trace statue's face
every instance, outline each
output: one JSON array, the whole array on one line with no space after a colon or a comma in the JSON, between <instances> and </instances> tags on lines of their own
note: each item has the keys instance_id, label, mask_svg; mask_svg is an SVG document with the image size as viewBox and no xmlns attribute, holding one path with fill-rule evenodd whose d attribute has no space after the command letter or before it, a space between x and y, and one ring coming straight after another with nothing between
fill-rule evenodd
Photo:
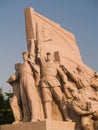
<instances>
[{"instance_id":1,"label":"statue's face","mask_svg":"<svg viewBox=\"0 0 98 130\"><path fill-rule=\"evenodd\" d=\"M47 54L46 59L47 61L51 61L52 59L52 55L51 54Z\"/></svg>"},{"instance_id":2,"label":"statue's face","mask_svg":"<svg viewBox=\"0 0 98 130\"><path fill-rule=\"evenodd\" d=\"M15 66L15 70L18 71L20 66L20 63L16 63Z\"/></svg>"},{"instance_id":3,"label":"statue's face","mask_svg":"<svg viewBox=\"0 0 98 130\"><path fill-rule=\"evenodd\" d=\"M15 69L16 71L19 70L19 66L17 65L15 65Z\"/></svg>"},{"instance_id":4,"label":"statue's face","mask_svg":"<svg viewBox=\"0 0 98 130\"><path fill-rule=\"evenodd\" d=\"M26 61L27 61L28 57L28 54L23 54L23 60Z\"/></svg>"},{"instance_id":5,"label":"statue's face","mask_svg":"<svg viewBox=\"0 0 98 130\"><path fill-rule=\"evenodd\" d=\"M29 57L31 61L32 59L33 63L35 60L35 56L34 55L30 55Z\"/></svg>"},{"instance_id":6,"label":"statue's face","mask_svg":"<svg viewBox=\"0 0 98 130\"><path fill-rule=\"evenodd\" d=\"M80 94L77 90L72 90L74 91L71 91L72 96L78 99L81 99L81 95Z\"/></svg>"}]
</instances>

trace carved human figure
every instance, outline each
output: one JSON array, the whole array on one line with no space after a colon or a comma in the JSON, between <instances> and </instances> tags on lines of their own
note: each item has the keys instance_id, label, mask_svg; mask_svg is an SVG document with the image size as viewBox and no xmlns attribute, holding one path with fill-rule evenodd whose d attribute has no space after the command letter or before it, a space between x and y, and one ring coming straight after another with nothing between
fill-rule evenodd
<instances>
[{"instance_id":1,"label":"carved human figure","mask_svg":"<svg viewBox=\"0 0 98 130\"><path fill-rule=\"evenodd\" d=\"M45 117L46 119L50 119L51 121L51 114L52 106L51 108L52 102L52 96L54 97L57 102L57 103L59 106L66 121L70 121L70 120L68 116L66 105L64 99L63 94L61 90L61 85L58 79L57 78L58 73L59 75L62 79L63 83L67 82L66 81L66 78L64 74L59 65L60 64L58 64L53 61L53 57L51 53L49 51L46 55L46 60L42 62L41 71L41 85L42 97L45 113Z\"/></svg>"},{"instance_id":2,"label":"carved human figure","mask_svg":"<svg viewBox=\"0 0 98 130\"><path fill-rule=\"evenodd\" d=\"M75 82L76 85L78 89L82 89L81 88L86 86L90 86L89 81L82 72L81 68L77 67L79 68L76 68L76 70L72 72L67 71L67 74L70 79L74 82ZM87 75L86 74L86 76L87 76Z\"/></svg>"},{"instance_id":3,"label":"carved human figure","mask_svg":"<svg viewBox=\"0 0 98 130\"><path fill-rule=\"evenodd\" d=\"M81 94L84 101L85 102L90 102L91 106L91 111L94 111L92 112L97 111L98 111L98 95L97 97L94 91L90 86L85 86L87 87L84 87L79 90Z\"/></svg>"},{"instance_id":4,"label":"carved human figure","mask_svg":"<svg viewBox=\"0 0 98 130\"><path fill-rule=\"evenodd\" d=\"M94 72L93 75L90 80L90 83L92 87L93 89L94 87L95 93L98 97L98 73Z\"/></svg>"},{"instance_id":5,"label":"carved human figure","mask_svg":"<svg viewBox=\"0 0 98 130\"><path fill-rule=\"evenodd\" d=\"M98 73L94 72L92 77L91 78L90 83L91 81L92 86L98 87Z\"/></svg>"},{"instance_id":6,"label":"carved human figure","mask_svg":"<svg viewBox=\"0 0 98 130\"><path fill-rule=\"evenodd\" d=\"M73 98L71 93L70 92L70 88L73 87L74 87L75 89L76 85L73 81L71 81L67 73L69 72L67 68L63 65L60 65L60 66L64 73L66 77L66 84L64 84L64 92L67 99L68 101L69 99L69 101Z\"/></svg>"},{"instance_id":7,"label":"carved human figure","mask_svg":"<svg viewBox=\"0 0 98 130\"><path fill-rule=\"evenodd\" d=\"M92 111L97 111L98 109L98 96L96 95L94 90L91 86L90 78L88 82L87 78L85 77L86 76L81 74L82 72L81 68L79 66L77 69L78 72L73 74L71 72L71 75L70 73L71 79L72 77L75 82L77 86L78 89L79 87L79 90L82 96L84 101L87 102L91 102Z\"/></svg>"},{"instance_id":8,"label":"carved human figure","mask_svg":"<svg viewBox=\"0 0 98 130\"><path fill-rule=\"evenodd\" d=\"M38 65L36 64L35 63L35 53L34 52L30 52L28 56L29 56L28 60L28 64L29 63L31 67L34 72L35 85L38 86L39 85L40 77L40 69Z\"/></svg>"},{"instance_id":9,"label":"carved human figure","mask_svg":"<svg viewBox=\"0 0 98 130\"><path fill-rule=\"evenodd\" d=\"M34 56L32 60L28 59L28 54L29 56L28 52L23 52L22 55L23 53L23 57L24 63L21 64L19 72L20 80L21 95L23 108L23 113L25 118L24 121L35 121L39 120L39 114L38 110L39 106L37 99L37 95L36 92L37 94L36 90L37 91L35 87L34 74L37 73L38 73L38 71L36 65L34 61Z\"/></svg>"},{"instance_id":10,"label":"carved human figure","mask_svg":"<svg viewBox=\"0 0 98 130\"><path fill-rule=\"evenodd\" d=\"M12 87L13 91L13 95L12 99L10 103L13 113L15 121L14 120L13 124L20 123L22 121L22 117L21 104L20 89L20 84L19 75L19 71L20 63L16 63L15 66L15 68L16 72L12 75L11 76L7 81Z\"/></svg>"},{"instance_id":11,"label":"carved human figure","mask_svg":"<svg viewBox=\"0 0 98 130\"><path fill-rule=\"evenodd\" d=\"M84 74L85 72L83 74L83 69L82 71L81 67L78 66L76 70L77 70L76 72L72 73L68 72L69 76L76 84L77 88L78 88L80 93L82 97L83 102L87 104L88 104L88 109L93 113L91 117L89 120L93 119L94 123L97 119L98 121L98 97L94 89L95 88L97 88L97 84L96 81L98 80L94 81L94 79L98 78L96 77L97 75L92 78L85 77L88 76ZM86 119L88 120L87 118Z\"/></svg>"},{"instance_id":12,"label":"carved human figure","mask_svg":"<svg viewBox=\"0 0 98 130\"><path fill-rule=\"evenodd\" d=\"M76 79L74 78L76 81L77 79L77 85L81 87L80 88L88 86L90 86L90 88L94 88L91 90L97 89L98 83L97 84L98 78L97 72L96 74L95 72L91 74L92 73L88 73L90 72L84 67L80 65L79 64L76 68L76 70L74 74L76 76L73 76L77 78Z\"/></svg>"},{"instance_id":13,"label":"carved human figure","mask_svg":"<svg viewBox=\"0 0 98 130\"><path fill-rule=\"evenodd\" d=\"M70 88L71 94L72 92L73 99L71 103L72 107L78 114L79 116L80 114L81 120L81 125L83 129L84 130L94 130L93 122L92 121L93 113L94 112L90 111L90 106L89 102L87 103L83 101L85 100L83 100L81 95L77 89L75 88Z\"/></svg>"}]
</instances>

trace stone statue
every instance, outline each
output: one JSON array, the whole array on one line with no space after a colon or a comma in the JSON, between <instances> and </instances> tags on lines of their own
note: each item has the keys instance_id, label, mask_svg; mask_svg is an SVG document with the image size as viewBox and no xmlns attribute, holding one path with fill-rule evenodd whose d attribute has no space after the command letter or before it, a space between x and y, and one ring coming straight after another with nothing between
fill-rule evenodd
<instances>
[{"instance_id":1,"label":"stone statue","mask_svg":"<svg viewBox=\"0 0 98 130\"><path fill-rule=\"evenodd\" d=\"M22 115L21 104L20 89L20 85L19 72L19 68L21 64L20 63L16 63L15 66L15 68L16 72L12 75L11 76L7 81L12 87L13 91L13 95L12 99L10 103L13 113L15 121L12 123L15 124L20 123L22 120Z\"/></svg>"},{"instance_id":2,"label":"stone statue","mask_svg":"<svg viewBox=\"0 0 98 130\"><path fill-rule=\"evenodd\" d=\"M64 29L58 24L48 19L41 15L36 12L30 7L25 10L26 31L27 43L27 52L22 52L24 61L21 65L20 63L15 64L15 68L16 72L9 78L7 82L13 87L13 97L11 103L11 107L13 111L15 121L13 124L22 122L20 121L26 122L30 121L31 122L46 119L50 120L67 121L67 123L73 123L68 121L73 121L77 123L78 122L79 127L74 129L75 130L77 129L80 130L82 125L83 130L94 130L94 124L98 128L98 88L98 74L85 65L83 63L74 35L70 32ZM70 115L70 113L75 113L75 114ZM22 112L20 111L22 107ZM80 127L80 122L82 123ZM77 120L81 118L81 120Z\"/></svg>"},{"instance_id":3,"label":"stone statue","mask_svg":"<svg viewBox=\"0 0 98 130\"><path fill-rule=\"evenodd\" d=\"M81 119L81 125L83 129L84 130L94 130L94 128L92 118L94 112L90 111L90 106L89 102L84 102L84 100L83 100L81 95L78 90L74 88L70 88L70 90L73 96L73 99L71 103L73 109L80 115Z\"/></svg>"},{"instance_id":4,"label":"stone statue","mask_svg":"<svg viewBox=\"0 0 98 130\"><path fill-rule=\"evenodd\" d=\"M28 59L28 54L29 56L28 52L23 52L23 58L24 62L25 63L21 64L19 71L20 81L21 94L21 98L23 107L23 114L25 118L24 121L32 121L30 122L34 121L38 121L39 119L39 106L37 98L37 93L36 95L37 91L36 93L37 89L36 91L34 76L36 72L37 74L38 72L36 65L34 61L34 56L33 59Z\"/></svg>"},{"instance_id":5,"label":"stone statue","mask_svg":"<svg viewBox=\"0 0 98 130\"><path fill-rule=\"evenodd\" d=\"M67 100L71 100L73 98L71 93L70 92L70 88L72 87L76 87L76 85L71 79L70 81L70 77L68 75L69 71L68 70L64 65L60 65L60 66L64 73L66 77L66 84L64 84L64 92L67 99Z\"/></svg>"},{"instance_id":6,"label":"stone statue","mask_svg":"<svg viewBox=\"0 0 98 130\"><path fill-rule=\"evenodd\" d=\"M86 105L85 110L84 108L85 112L83 113L85 113L87 109L89 111L93 114L89 116L88 117L86 113L86 117L83 116L81 119L83 120L81 120L82 122L82 126L84 129L85 130L92 130L95 128L92 128L93 126L94 125L90 126L90 128L87 128L87 126L89 127L89 125L93 123L94 124L97 119L98 121L98 96L96 94L95 90L93 89L94 85L93 83L95 82L91 82L91 78L87 77L86 73L87 72L82 69L81 70L81 66L79 66L75 69L77 70L73 72L69 72L66 68L66 74L67 74L69 79L76 84L76 87L69 87L69 89L73 91L70 92L73 92L72 95L74 98L73 100L76 100L73 102L76 102L76 105L71 104L74 106L75 111L79 114L80 111L80 115L81 115L83 111L82 106L83 108L83 104ZM81 108L81 110L78 108L77 107L77 106ZM82 99L82 105L81 105L80 101L81 102ZM88 122L90 123L86 124L84 123ZM93 88L92 86L93 84ZM80 103L80 107L79 105Z\"/></svg>"},{"instance_id":7,"label":"stone statue","mask_svg":"<svg viewBox=\"0 0 98 130\"><path fill-rule=\"evenodd\" d=\"M91 118L93 122L94 125L95 123L98 127L98 123L95 122L98 122L98 96L96 96L96 94L94 90L89 86L87 86L82 88L79 90L79 91L81 95L84 102L88 104L88 110L92 112L92 114Z\"/></svg>"},{"instance_id":8,"label":"stone statue","mask_svg":"<svg viewBox=\"0 0 98 130\"><path fill-rule=\"evenodd\" d=\"M58 73L61 79L62 78L63 83L65 84L66 82L66 78L64 74L59 65L60 64L58 64L54 62L53 61L53 57L51 53L49 51L46 55L46 59L45 62L42 62L41 71L41 85L42 97L45 113L45 117L46 119L50 119L51 121L51 114L52 96L54 97L57 102L57 103L59 106L65 119L65 121L70 121L70 119L69 119L66 107L66 104L64 100L63 93L61 90L61 85L58 79L57 78Z\"/></svg>"},{"instance_id":9,"label":"stone statue","mask_svg":"<svg viewBox=\"0 0 98 130\"><path fill-rule=\"evenodd\" d=\"M94 73L90 80L91 87L95 90L96 95L98 96L98 73L94 72Z\"/></svg>"},{"instance_id":10,"label":"stone statue","mask_svg":"<svg viewBox=\"0 0 98 130\"><path fill-rule=\"evenodd\" d=\"M89 81L85 78L84 77L86 76L82 75L81 74L80 68L78 71L77 67L75 71L71 72L67 70L67 74L69 78L70 80L71 78L71 81L75 82L76 85L78 89L80 89L84 86L85 87L86 86L90 86Z\"/></svg>"}]
</instances>

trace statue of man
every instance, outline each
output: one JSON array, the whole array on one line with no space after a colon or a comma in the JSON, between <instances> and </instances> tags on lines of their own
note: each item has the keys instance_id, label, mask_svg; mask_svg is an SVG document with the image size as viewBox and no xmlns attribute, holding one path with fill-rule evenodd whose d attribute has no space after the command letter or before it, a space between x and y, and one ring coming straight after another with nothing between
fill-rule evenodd
<instances>
[{"instance_id":1,"label":"statue of man","mask_svg":"<svg viewBox=\"0 0 98 130\"><path fill-rule=\"evenodd\" d=\"M85 103L86 102L90 102L91 103L91 107L92 111L98 111L98 96L96 94L94 90L91 86L90 79L89 80L85 77L86 76L80 73L83 73L80 67L79 66L76 72L77 73L72 73L68 72L69 76L76 84L76 85L80 92Z\"/></svg>"},{"instance_id":2,"label":"statue of man","mask_svg":"<svg viewBox=\"0 0 98 130\"><path fill-rule=\"evenodd\" d=\"M62 70L59 65L60 64L58 64L53 61L53 57L51 53L49 51L46 55L46 61L44 62L42 62L41 71L41 83L42 97L45 113L45 117L46 119L50 119L51 121L51 114L52 106L51 108L52 101L52 97L55 98L55 99L57 102L66 121L71 121L68 116L66 105L65 101L64 100L63 93L61 89L61 85L58 79L57 80L57 75L59 75L63 82L64 83L66 82L66 78Z\"/></svg>"},{"instance_id":3,"label":"statue of man","mask_svg":"<svg viewBox=\"0 0 98 130\"><path fill-rule=\"evenodd\" d=\"M67 72L70 79L75 82L78 89L79 89L79 93L80 93L82 97L81 101L82 100L83 103L84 101L84 104L88 105L88 109L91 113L92 111L92 115L88 116L87 115L82 117L81 120L81 122L84 124L82 125L84 128L84 130L92 130L95 128L93 128L89 125L93 123L91 123L93 118L93 122L98 121L98 96L96 94L95 90L93 88L96 86L93 86L97 84L94 84L96 81L95 82L93 78L93 82L92 81L91 83L92 79L87 77L87 75L85 75L85 71L83 70L82 69L79 65L76 69L77 71L73 73L69 72ZM84 109L82 109L82 106L79 100L75 102L77 102L77 105L76 106L80 107L81 109L82 110L80 114L82 113ZM80 109L75 107L73 108L76 109L77 113L79 114L78 110ZM78 99L79 99L78 95L80 94L77 94ZM80 106L79 106L78 101L80 104ZM88 124L85 123L87 122ZM91 128L86 128L89 127Z\"/></svg>"},{"instance_id":4,"label":"statue of man","mask_svg":"<svg viewBox=\"0 0 98 130\"><path fill-rule=\"evenodd\" d=\"M16 63L15 66L15 68L16 72L12 75L11 76L7 81L12 87L13 91L13 96L10 104L12 109L15 121L12 123L15 124L20 123L22 121L22 117L21 106L20 108L21 104L20 89L20 84L19 75L19 71L20 63Z\"/></svg>"},{"instance_id":5,"label":"statue of man","mask_svg":"<svg viewBox=\"0 0 98 130\"><path fill-rule=\"evenodd\" d=\"M98 97L98 73L94 72L93 75L90 80L91 87L95 90L95 93Z\"/></svg>"},{"instance_id":6,"label":"statue of man","mask_svg":"<svg viewBox=\"0 0 98 130\"><path fill-rule=\"evenodd\" d=\"M23 53L23 57L24 63L22 63L19 70L20 82L21 95L23 108L23 113L25 118L24 120L25 122L29 121L33 122L34 121L38 121L39 119L39 109L38 109L39 107L36 89L35 84L34 75L39 72L38 69L38 68L34 61L36 60L34 58L36 57L32 57L32 61L30 58L27 57L29 56L28 52L23 52L22 55ZM28 107L28 109L24 109L27 107ZM29 109L29 111L25 111L27 110Z\"/></svg>"},{"instance_id":7,"label":"statue of man","mask_svg":"<svg viewBox=\"0 0 98 130\"><path fill-rule=\"evenodd\" d=\"M81 120L81 125L83 129L84 130L94 130L94 128L93 124L92 119L94 112L90 111L90 103L89 102L87 103L83 100L81 95L77 89L73 87L74 88L70 88L71 94L72 92L73 99L71 103L72 107L77 113L79 116L80 114Z\"/></svg>"}]
</instances>

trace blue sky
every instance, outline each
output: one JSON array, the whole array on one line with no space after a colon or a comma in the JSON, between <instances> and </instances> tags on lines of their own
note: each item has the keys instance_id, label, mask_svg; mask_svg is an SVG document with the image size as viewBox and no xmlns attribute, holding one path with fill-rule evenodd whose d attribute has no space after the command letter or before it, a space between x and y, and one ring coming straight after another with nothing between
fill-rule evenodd
<instances>
[{"instance_id":1,"label":"blue sky","mask_svg":"<svg viewBox=\"0 0 98 130\"><path fill-rule=\"evenodd\" d=\"M14 74L14 64L17 62L22 62L22 57L21 53L27 49L26 46L26 35L25 30L24 13L24 9L30 6L34 8L37 12L61 25L62 27L71 32L75 35L77 44L80 50L81 55L84 62L84 63L95 71L98 72L98 24L98 0L0 0L0 87L3 87L3 92L11 90L11 87L6 81L13 72Z\"/></svg>"}]
</instances>

